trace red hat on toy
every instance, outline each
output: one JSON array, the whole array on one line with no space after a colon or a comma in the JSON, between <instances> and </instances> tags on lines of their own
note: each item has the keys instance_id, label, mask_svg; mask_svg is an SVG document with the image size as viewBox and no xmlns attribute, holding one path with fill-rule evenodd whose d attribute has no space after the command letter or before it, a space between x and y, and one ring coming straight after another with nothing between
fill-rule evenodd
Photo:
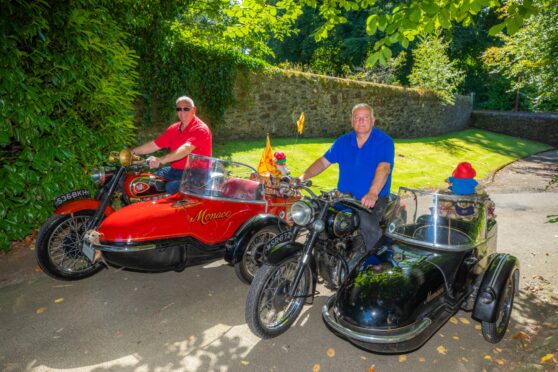
<instances>
[{"instance_id":1,"label":"red hat on toy","mask_svg":"<svg viewBox=\"0 0 558 372\"><path fill-rule=\"evenodd\" d=\"M453 171L452 176L455 178L473 178L477 175L475 170L469 162L462 162L457 165L457 166L455 170Z\"/></svg>"}]
</instances>

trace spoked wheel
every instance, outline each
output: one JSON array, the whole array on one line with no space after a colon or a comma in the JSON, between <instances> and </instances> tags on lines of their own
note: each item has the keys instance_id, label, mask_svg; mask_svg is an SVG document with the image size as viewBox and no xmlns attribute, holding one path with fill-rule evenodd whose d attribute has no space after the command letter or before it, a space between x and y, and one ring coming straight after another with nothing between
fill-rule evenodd
<instances>
[{"instance_id":1,"label":"spoked wheel","mask_svg":"<svg viewBox=\"0 0 558 372\"><path fill-rule=\"evenodd\" d=\"M38 263L41 268L45 273L54 278L64 280L76 280L88 277L98 272L102 267L101 263L92 264L81 252L81 246L87 222L93 215L95 211L89 210L85 210L65 215L58 215L50 217L41 228L36 244L36 255Z\"/></svg>"},{"instance_id":2,"label":"spoked wheel","mask_svg":"<svg viewBox=\"0 0 558 372\"><path fill-rule=\"evenodd\" d=\"M245 247L242 257L235 265L235 272L237 276L243 283L250 284L261 265L264 253L263 251L266 243L273 238L277 236L280 232L279 228L273 225L274 226L268 226L261 229L254 234Z\"/></svg>"},{"instance_id":3,"label":"spoked wheel","mask_svg":"<svg viewBox=\"0 0 558 372\"><path fill-rule=\"evenodd\" d=\"M516 270L508 279L506 283L499 307L498 316L495 322L482 322L482 333L485 340L492 343L498 343L503 337L507 329L510 320L519 273L520 272Z\"/></svg>"},{"instance_id":4,"label":"spoked wheel","mask_svg":"<svg viewBox=\"0 0 558 372\"><path fill-rule=\"evenodd\" d=\"M286 331L293 323L301 312L306 299L311 293L311 272L309 267L307 266L301 278L294 297L290 297L288 294L298 266L299 254L287 259L276 266L265 264L259 269L253 281L248 294L245 312L245 318L252 332L262 338L270 338L275 337Z\"/></svg>"}]
</instances>

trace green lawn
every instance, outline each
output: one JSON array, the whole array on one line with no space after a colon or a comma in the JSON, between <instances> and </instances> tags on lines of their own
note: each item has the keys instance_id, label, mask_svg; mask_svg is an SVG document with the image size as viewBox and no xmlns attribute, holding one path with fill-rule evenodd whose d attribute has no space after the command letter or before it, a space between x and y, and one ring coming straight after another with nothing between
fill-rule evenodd
<instances>
[{"instance_id":1,"label":"green lawn","mask_svg":"<svg viewBox=\"0 0 558 372\"><path fill-rule=\"evenodd\" d=\"M445 187L444 181L451 173L457 164L462 161L469 161L477 171L477 179L481 179L500 167L522 157L552 148L550 146L537 142L479 130L468 130L439 136L414 139L395 139L395 166L392 178L392 192L402 186L416 188ZM334 140L330 138L301 138L297 141L293 138L271 138L272 151L282 150L287 156L287 164L293 176L298 176L316 159L324 154ZM236 141L214 145L214 156L231 159L257 167L260 158L266 142L265 136L258 140ZM336 187L338 170L336 164L313 180L315 187L328 189Z\"/></svg>"}]
</instances>

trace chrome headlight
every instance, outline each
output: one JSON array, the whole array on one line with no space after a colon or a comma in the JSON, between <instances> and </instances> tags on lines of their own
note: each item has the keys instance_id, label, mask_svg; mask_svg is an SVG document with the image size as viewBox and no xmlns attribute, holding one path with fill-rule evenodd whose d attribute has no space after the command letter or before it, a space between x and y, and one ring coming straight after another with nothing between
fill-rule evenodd
<instances>
[{"instance_id":1,"label":"chrome headlight","mask_svg":"<svg viewBox=\"0 0 558 372\"><path fill-rule=\"evenodd\" d=\"M314 218L314 209L312 205L309 201L304 200L300 200L292 204L290 212L291 217L294 223L298 225L305 226L312 222Z\"/></svg>"},{"instance_id":2,"label":"chrome headlight","mask_svg":"<svg viewBox=\"0 0 558 372\"><path fill-rule=\"evenodd\" d=\"M105 168L103 167L96 167L92 169L91 175L91 179L96 183L100 185L104 184L106 180L106 175Z\"/></svg>"}]
</instances>

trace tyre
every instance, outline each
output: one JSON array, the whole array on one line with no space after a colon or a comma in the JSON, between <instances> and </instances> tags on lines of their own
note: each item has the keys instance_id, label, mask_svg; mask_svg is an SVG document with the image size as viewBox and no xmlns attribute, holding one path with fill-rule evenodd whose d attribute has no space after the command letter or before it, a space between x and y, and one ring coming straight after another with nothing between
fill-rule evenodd
<instances>
[{"instance_id":1,"label":"tyre","mask_svg":"<svg viewBox=\"0 0 558 372\"><path fill-rule=\"evenodd\" d=\"M276 267L264 263L255 276L249 291L245 311L245 318L249 327L254 334L264 339L278 336L287 330L299 316L307 297L311 295L312 282L312 275L309 267L307 266L302 276L297 289L296 294L292 299L288 297L291 282L294 278L298 265L299 254L286 259Z\"/></svg>"},{"instance_id":2,"label":"tyre","mask_svg":"<svg viewBox=\"0 0 558 372\"><path fill-rule=\"evenodd\" d=\"M490 322L482 321L482 333L485 340L491 343L498 343L503 337L507 329L511 316L516 288L517 288L519 272L517 270L511 275L510 275L505 285L498 311L498 316L495 322Z\"/></svg>"},{"instance_id":3,"label":"tyre","mask_svg":"<svg viewBox=\"0 0 558 372\"><path fill-rule=\"evenodd\" d=\"M81 245L87 221L94 215L95 211L91 210L83 210L71 214L51 216L42 226L39 233L36 244L36 255L37 261L42 270L48 275L56 279L65 280L79 280L90 276L102 269L102 263L93 264L82 254Z\"/></svg>"},{"instance_id":4,"label":"tyre","mask_svg":"<svg viewBox=\"0 0 558 372\"><path fill-rule=\"evenodd\" d=\"M262 264L263 254L263 250L267 242L278 235L280 231L278 227L274 225L270 226L267 226L257 231L249 240L244 249L241 259L235 263L235 272L238 278L245 284L250 284L259 268Z\"/></svg>"}]
</instances>

